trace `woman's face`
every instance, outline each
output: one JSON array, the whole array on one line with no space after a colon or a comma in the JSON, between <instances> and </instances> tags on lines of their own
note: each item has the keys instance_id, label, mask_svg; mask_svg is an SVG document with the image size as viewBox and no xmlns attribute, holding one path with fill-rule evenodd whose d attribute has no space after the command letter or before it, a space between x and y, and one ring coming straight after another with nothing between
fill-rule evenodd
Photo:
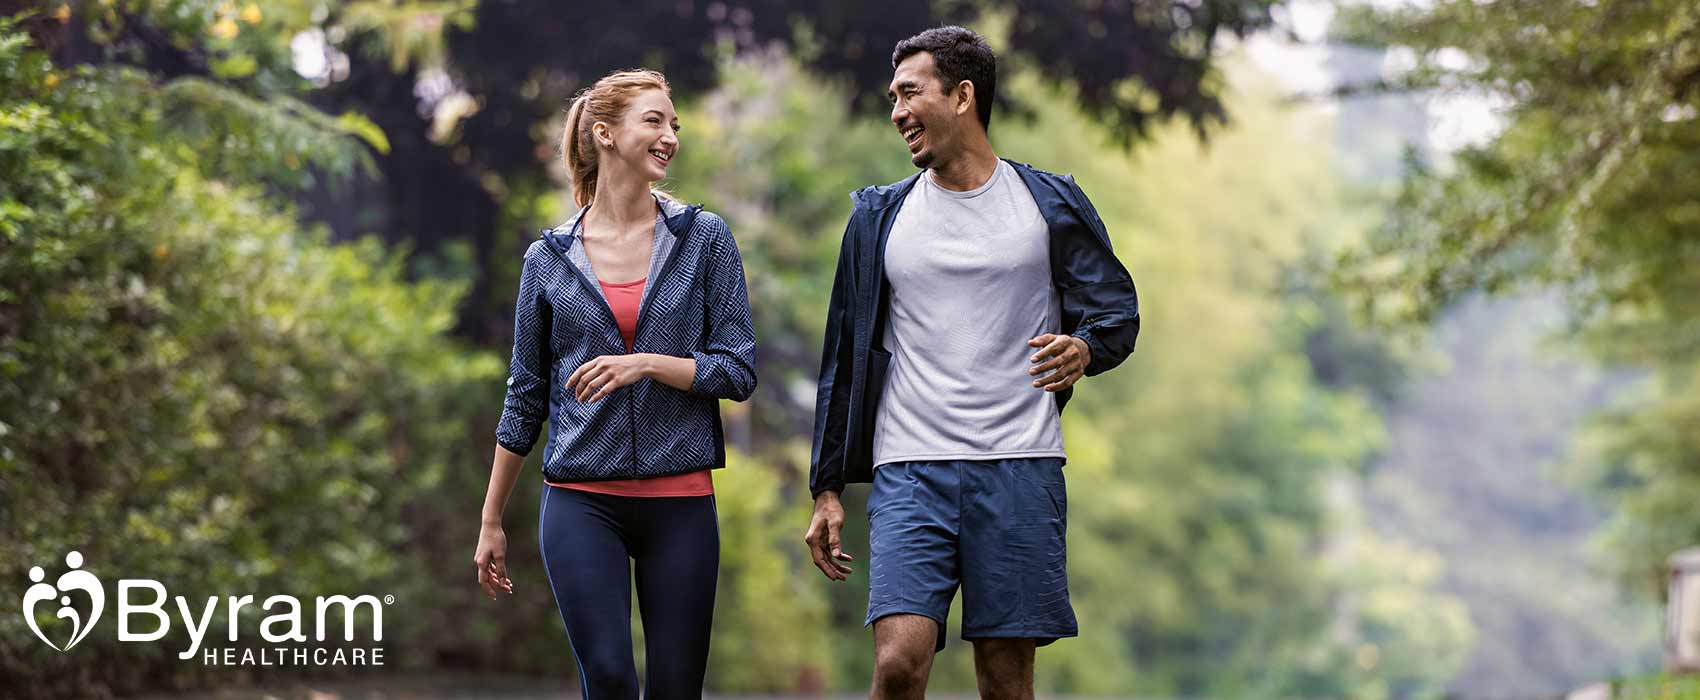
<instances>
[{"instance_id":1,"label":"woman's face","mask_svg":"<svg viewBox=\"0 0 1700 700\"><path fill-rule=\"evenodd\" d=\"M610 160L618 163L617 167L628 169L650 183L666 178L668 165L679 148L678 132L680 127L672 102L666 93L658 89L648 89L639 93L632 99L619 123L607 130L613 145L603 151L603 168L609 171Z\"/></svg>"}]
</instances>

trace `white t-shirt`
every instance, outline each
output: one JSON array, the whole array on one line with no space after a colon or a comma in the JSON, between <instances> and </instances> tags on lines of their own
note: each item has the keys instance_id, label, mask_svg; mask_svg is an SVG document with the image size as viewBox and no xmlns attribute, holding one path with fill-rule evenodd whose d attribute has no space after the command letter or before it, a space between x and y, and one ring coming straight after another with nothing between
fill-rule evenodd
<instances>
[{"instance_id":1,"label":"white t-shirt","mask_svg":"<svg viewBox=\"0 0 1700 700\"><path fill-rule=\"evenodd\" d=\"M1029 339L1060 328L1060 300L1051 278L1048 228L1021 176L1001 159L987 182L971 191L958 192L939 187L928 170L911 189L897 215L887 242L884 263L890 286L890 311L882 343L893 356L874 426L873 453L875 465L904 461L1065 457L1055 396L1032 385Z\"/></svg>"}]
</instances>

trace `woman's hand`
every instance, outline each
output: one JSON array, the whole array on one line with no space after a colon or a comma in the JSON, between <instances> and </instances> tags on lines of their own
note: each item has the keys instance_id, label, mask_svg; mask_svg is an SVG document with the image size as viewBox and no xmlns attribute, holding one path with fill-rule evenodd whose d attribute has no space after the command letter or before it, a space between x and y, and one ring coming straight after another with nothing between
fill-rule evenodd
<instances>
[{"instance_id":1,"label":"woman's hand","mask_svg":"<svg viewBox=\"0 0 1700 700\"><path fill-rule=\"evenodd\" d=\"M486 524L481 528L475 558L478 570L478 580L486 595L495 601L497 590L513 594L512 582L506 575L505 560L506 542L505 533L501 526Z\"/></svg>"},{"instance_id":2,"label":"woman's hand","mask_svg":"<svg viewBox=\"0 0 1700 700\"><path fill-rule=\"evenodd\" d=\"M616 389L633 383L649 375L652 367L651 359L655 356L646 353L604 355L586 362L573 372L566 382L566 388L574 392L575 398L583 404L602 399Z\"/></svg>"}]
</instances>

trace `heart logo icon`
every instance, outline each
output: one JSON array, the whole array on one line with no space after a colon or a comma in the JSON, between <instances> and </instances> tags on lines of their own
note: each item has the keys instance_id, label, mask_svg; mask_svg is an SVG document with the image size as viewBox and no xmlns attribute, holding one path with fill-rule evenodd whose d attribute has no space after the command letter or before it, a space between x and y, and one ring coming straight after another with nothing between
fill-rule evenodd
<instances>
[{"instance_id":1,"label":"heart logo icon","mask_svg":"<svg viewBox=\"0 0 1700 700\"><path fill-rule=\"evenodd\" d=\"M45 582L46 575L41 566L32 567L28 573L33 584L23 596L23 612L26 623L41 640L56 650L68 651L89 634L103 611L105 597L103 584L92 573L82 570L83 558L79 551L71 551L64 557L68 570L51 585ZM36 620L36 606L39 602L56 600L61 605L56 616L70 621L72 626L70 640L62 647L52 642L40 628ZM88 617L85 621L72 603L71 591L83 591L92 603Z\"/></svg>"}]
</instances>

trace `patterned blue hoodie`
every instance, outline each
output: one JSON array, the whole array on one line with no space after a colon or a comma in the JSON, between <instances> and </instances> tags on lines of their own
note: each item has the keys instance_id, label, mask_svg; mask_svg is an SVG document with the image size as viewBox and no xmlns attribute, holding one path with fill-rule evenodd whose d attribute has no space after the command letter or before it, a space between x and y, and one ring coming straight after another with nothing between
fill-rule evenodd
<instances>
[{"instance_id":1,"label":"patterned blue hoodie","mask_svg":"<svg viewBox=\"0 0 1700 700\"><path fill-rule=\"evenodd\" d=\"M546 418L550 426L541 469L549 482L573 482L660 477L726 465L718 399L746 400L756 388L755 339L741 258L729 229L719 215L659 197L660 209L650 271L638 316L633 351L695 358L696 372L689 392L644 378L593 403L580 403L565 386L565 379L584 362L599 356L628 352L584 253L578 226L583 210L557 229L544 230L526 252L515 314L515 340L504 410L496 431L498 444L520 455L529 454Z\"/></svg>"}]
</instances>

